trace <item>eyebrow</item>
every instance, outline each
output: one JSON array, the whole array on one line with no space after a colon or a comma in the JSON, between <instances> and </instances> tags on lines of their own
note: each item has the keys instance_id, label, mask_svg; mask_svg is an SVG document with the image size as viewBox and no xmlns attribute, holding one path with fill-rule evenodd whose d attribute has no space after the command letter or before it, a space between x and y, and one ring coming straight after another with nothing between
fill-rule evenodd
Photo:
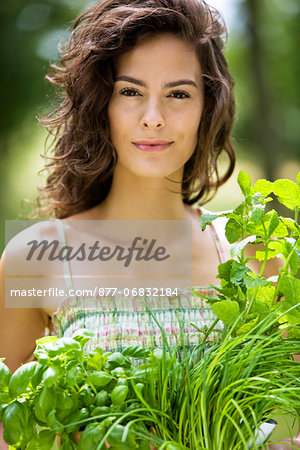
<instances>
[{"instance_id":1,"label":"eyebrow","mask_svg":"<svg viewBox=\"0 0 300 450\"><path fill-rule=\"evenodd\" d=\"M193 86L197 88L197 84L193 81L188 79L181 79L183 80L179 80L172 82L166 83L163 88L169 88L176 87L182 85L189 85ZM117 77L115 81L124 81L132 83L140 86L145 87L147 86L145 82L141 80L139 80L129 76L124 75L122 76Z\"/></svg>"}]
</instances>

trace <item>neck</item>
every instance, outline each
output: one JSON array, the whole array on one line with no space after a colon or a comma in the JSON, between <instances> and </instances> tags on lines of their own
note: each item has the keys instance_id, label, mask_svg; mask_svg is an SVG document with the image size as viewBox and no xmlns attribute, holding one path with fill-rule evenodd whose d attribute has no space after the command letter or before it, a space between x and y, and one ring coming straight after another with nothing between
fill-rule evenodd
<instances>
[{"instance_id":1,"label":"neck","mask_svg":"<svg viewBox=\"0 0 300 450\"><path fill-rule=\"evenodd\" d=\"M98 207L99 211L103 219L118 220L184 220L188 218L190 214L187 207L183 202L179 191L182 185L162 178L141 177L133 175L129 177L115 172L111 188L107 197Z\"/></svg>"}]
</instances>

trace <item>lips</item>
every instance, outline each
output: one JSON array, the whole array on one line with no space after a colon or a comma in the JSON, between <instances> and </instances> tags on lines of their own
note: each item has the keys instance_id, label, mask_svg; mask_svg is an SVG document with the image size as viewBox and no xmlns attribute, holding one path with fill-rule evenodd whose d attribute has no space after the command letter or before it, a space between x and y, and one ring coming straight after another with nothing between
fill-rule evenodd
<instances>
[{"instance_id":1,"label":"lips","mask_svg":"<svg viewBox=\"0 0 300 450\"><path fill-rule=\"evenodd\" d=\"M138 140L133 142L134 145L140 150L146 152L161 152L169 148L173 141L172 141L154 139L152 140Z\"/></svg>"}]
</instances>

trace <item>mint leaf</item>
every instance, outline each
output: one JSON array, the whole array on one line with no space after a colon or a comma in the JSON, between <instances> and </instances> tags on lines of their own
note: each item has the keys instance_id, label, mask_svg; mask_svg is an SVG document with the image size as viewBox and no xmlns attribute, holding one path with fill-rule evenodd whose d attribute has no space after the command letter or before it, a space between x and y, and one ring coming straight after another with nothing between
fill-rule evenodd
<instances>
[{"instance_id":1,"label":"mint leaf","mask_svg":"<svg viewBox=\"0 0 300 450\"><path fill-rule=\"evenodd\" d=\"M285 302L286 300L292 304L298 304L300 299L300 279L295 278L289 275L284 275L280 281L279 288L285 298Z\"/></svg>"},{"instance_id":2,"label":"mint leaf","mask_svg":"<svg viewBox=\"0 0 300 450\"><path fill-rule=\"evenodd\" d=\"M240 311L239 304L235 301L224 300L213 304L212 307L213 311L216 315L224 324L229 325L235 322L239 315Z\"/></svg>"},{"instance_id":3,"label":"mint leaf","mask_svg":"<svg viewBox=\"0 0 300 450\"><path fill-rule=\"evenodd\" d=\"M297 235L299 235L300 233L300 228L298 224L296 223L294 219L285 217L280 217L281 222L289 229L295 233Z\"/></svg>"},{"instance_id":4,"label":"mint leaf","mask_svg":"<svg viewBox=\"0 0 300 450\"><path fill-rule=\"evenodd\" d=\"M256 251L256 253L255 258L259 261L263 261L265 260L266 250L264 249ZM269 247L267 255L267 260L271 259L276 257L280 252L274 249L270 249Z\"/></svg>"},{"instance_id":5,"label":"mint leaf","mask_svg":"<svg viewBox=\"0 0 300 450\"><path fill-rule=\"evenodd\" d=\"M218 274L217 278L223 279L227 281L230 281L230 277L232 265L235 261L233 260L229 260L224 263L223 263L218 266Z\"/></svg>"},{"instance_id":6,"label":"mint leaf","mask_svg":"<svg viewBox=\"0 0 300 450\"><path fill-rule=\"evenodd\" d=\"M240 225L233 219L229 219L226 225L225 230L225 235L229 243L233 244L235 242L241 237L242 233L242 229Z\"/></svg>"},{"instance_id":7,"label":"mint leaf","mask_svg":"<svg viewBox=\"0 0 300 450\"><path fill-rule=\"evenodd\" d=\"M281 203L288 208L295 211L296 208L300 208L300 189L298 185L290 180L286 179L282 179L274 181L274 192L277 196L280 203Z\"/></svg>"},{"instance_id":8,"label":"mint leaf","mask_svg":"<svg viewBox=\"0 0 300 450\"><path fill-rule=\"evenodd\" d=\"M267 285L269 286L260 286L257 288L255 297L258 302L262 303L266 303L266 304L271 306L274 302L275 294L276 289L275 286Z\"/></svg>"},{"instance_id":9,"label":"mint leaf","mask_svg":"<svg viewBox=\"0 0 300 450\"><path fill-rule=\"evenodd\" d=\"M264 286L270 283L267 282L267 281L259 277L253 273L249 271L249 272L245 274L244 279L245 284L247 288L247 289L251 289L255 288L259 286Z\"/></svg>"},{"instance_id":10,"label":"mint leaf","mask_svg":"<svg viewBox=\"0 0 300 450\"><path fill-rule=\"evenodd\" d=\"M205 230L206 226L211 224L212 221L221 216L219 215L221 214L202 214L200 218L200 226L203 232Z\"/></svg>"},{"instance_id":11,"label":"mint leaf","mask_svg":"<svg viewBox=\"0 0 300 450\"><path fill-rule=\"evenodd\" d=\"M257 180L253 187L252 186L251 193L252 195L256 193L260 193L265 197L269 195L273 190L273 183L264 179L260 179L258 180Z\"/></svg>"},{"instance_id":12,"label":"mint leaf","mask_svg":"<svg viewBox=\"0 0 300 450\"><path fill-rule=\"evenodd\" d=\"M274 209L272 212L272 216L271 216L269 224L268 229L267 237L270 238L274 232L275 230L279 225L280 224L278 215L276 211Z\"/></svg>"},{"instance_id":13,"label":"mint leaf","mask_svg":"<svg viewBox=\"0 0 300 450\"><path fill-rule=\"evenodd\" d=\"M237 335L240 335L245 334L252 330L257 323L258 319L258 317L255 318L247 322L243 325L237 330Z\"/></svg>"},{"instance_id":14,"label":"mint leaf","mask_svg":"<svg viewBox=\"0 0 300 450\"><path fill-rule=\"evenodd\" d=\"M235 261L233 261L230 276L230 280L233 284L238 285L243 284L244 277L246 273L250 271L250 269L242 264L239 263Z\"/></svg>"},{"instance_id":15,"label":"mint leaf","mask_svg":"<svg viewBox=\"0 0 300 450\"><path fill-rule=\"evenodd\" d=\"M238 183L244 196L248 196L250 194L251 188L251 179L249 175L245 172L244 171L240 171L237 178Z\"/></svg>"},{"instance_id":16,"label":"mint leaf","mask_svg":"<svg viewBox=\"0 0 300 450\"><path fill-rule=\"evenodd\" d=\"M256 223L260 222L264 215L265 206L260 204L255 206L252 211L251 220L255 223Z\"/></svg>"},{"instance_id":17,"label":"mint leaf","mask_svg":"<svg viewBox=\"0 0 300 450\"><path fill-rule=\"evenodd\" d=\"M240 254L240 253L247 244L256 240L256 236L254 235L250 236L249 236L243 240L232 246L230 250L230 254L232 258Z\"/></svg>"}]
</instances>

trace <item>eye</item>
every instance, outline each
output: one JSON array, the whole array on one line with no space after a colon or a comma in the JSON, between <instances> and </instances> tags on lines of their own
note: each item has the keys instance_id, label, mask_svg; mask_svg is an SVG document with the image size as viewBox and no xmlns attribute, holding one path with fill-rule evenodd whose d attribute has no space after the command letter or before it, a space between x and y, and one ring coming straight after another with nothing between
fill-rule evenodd
<instances>
[{"instance_id":1,"label":"eye","mask_svg":"<svg viewBox=\"0 0 300 450\"><path fill-rule=\"evenodd\" d=\"M136 89L130 88L125 88L121 90L120 93L122 95L129 97L137 96L141 95Z\"/></svg>"},{"instance_id":2,"label":"eye","mask_svg":"<svg viewBox=\"0 0 300 450\"><path fill-rule=\"evenodd\" d=\"M172 97L178 99L183 99L190 98L190 94L184 91L178 90L176 91L172 91L168 96L168 97Z\"/></svg>"}]
</instances>

